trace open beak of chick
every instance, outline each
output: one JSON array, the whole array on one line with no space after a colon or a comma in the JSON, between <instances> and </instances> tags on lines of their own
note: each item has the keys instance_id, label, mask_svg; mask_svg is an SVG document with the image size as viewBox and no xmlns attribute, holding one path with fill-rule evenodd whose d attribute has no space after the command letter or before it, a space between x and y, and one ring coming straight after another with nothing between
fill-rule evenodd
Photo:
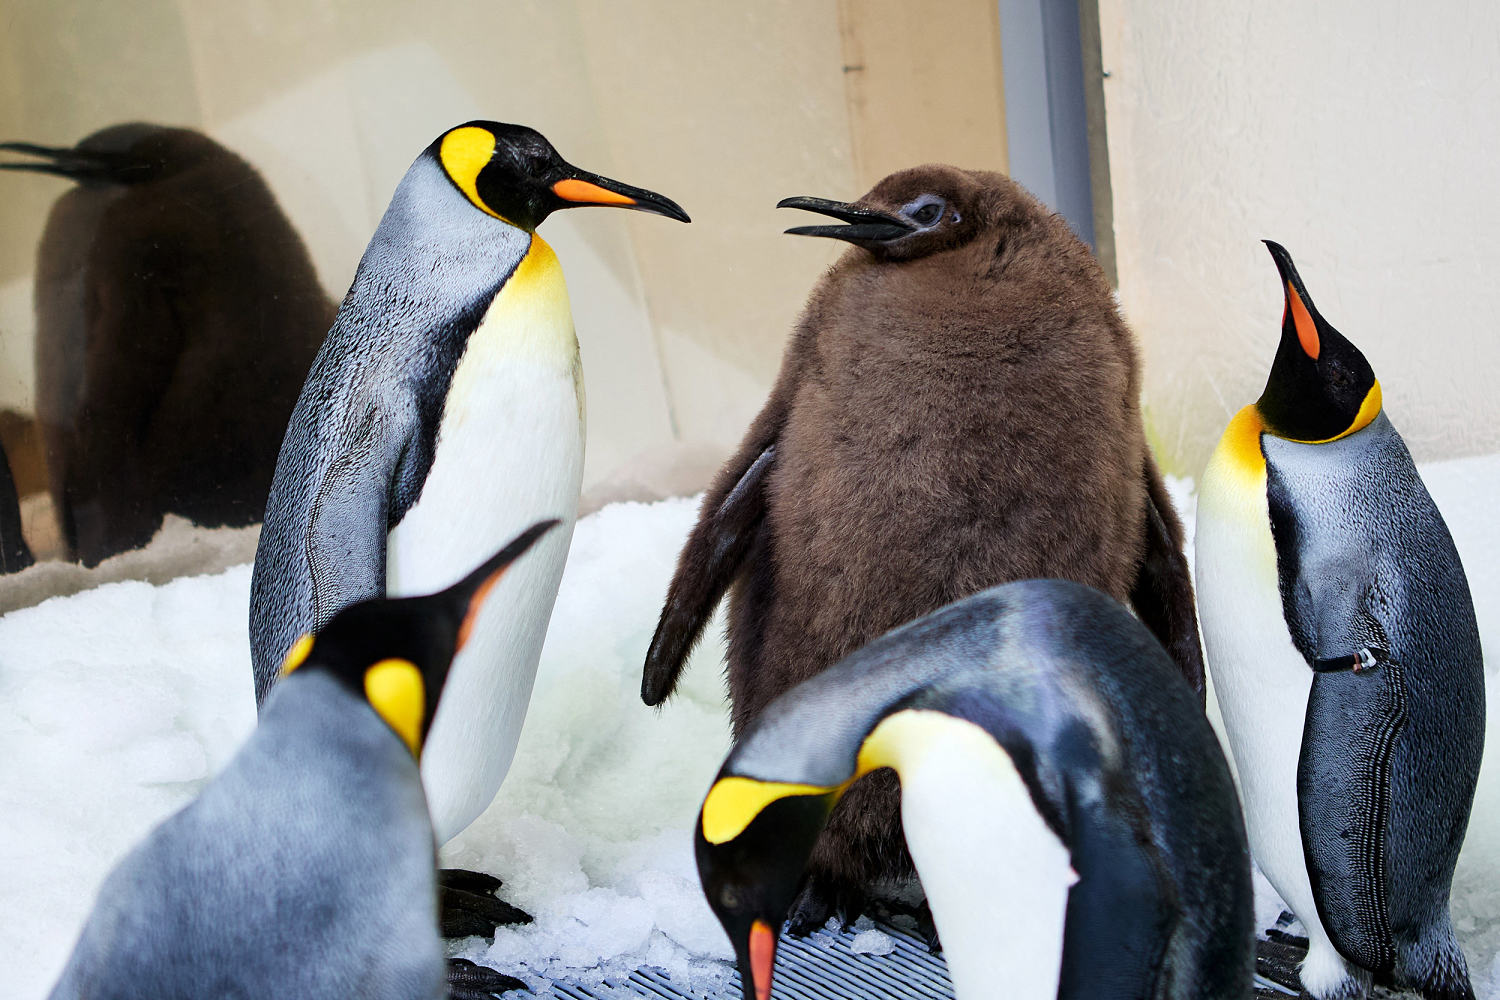
<instances>
[{"instance_id":1,"label":"open beak of chick","mask_svg":"<svg viewBox=\"0 0 1500 1000\"><path fill-rule=\"evenodd\" d=\"M798 208L840 219L846 225L803 226L787 229L786 234L835 238L867 248L907 236L919 229L916 225L900 217L852 203L843 203L815 197L798 196L784 199L777 204L777 208Z\"/></svg>"}]
</instances>

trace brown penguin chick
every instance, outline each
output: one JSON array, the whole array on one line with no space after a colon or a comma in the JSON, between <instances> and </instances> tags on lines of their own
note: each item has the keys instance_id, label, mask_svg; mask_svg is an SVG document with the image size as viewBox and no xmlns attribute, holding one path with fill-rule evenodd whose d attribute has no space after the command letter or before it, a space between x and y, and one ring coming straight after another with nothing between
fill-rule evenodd
<instances>
[{"instance_id":1,"label":"brown penguin chick","mask_svg":"<svg viewBox=\"0 0 1500 1000\"><path fill-rule=\"evenodd\" d=\"M0 168L47 173L77 182L55 202L40 242L35 279L37 409L48 465L49 490L70 554L89 565L150 540L167 512L210 526L251 524L262 517L283 432L303 381L336 309L317 282L310 256L255 168L213 140L193 130L136 123L103 128L69 149L5 142L0 148L35 159L0 164Z\"/></svg>"},{"instance_id":2,"label":"brown penguin chick","mask_svg":"<svg viewBox=\"0 0 1500 1000\"><path fill-rule=\"evenodd\" d=\"M791 233L839 238L854 244L815 288L790 342L776 384L737 452L715 477L681 557L647 658L641 695L648 705L665 699L718 600L730 585L728 669L734 731L738 735L769 701L892 628L994 584L1022 578L1060 577L1088 584L1134 606L1203 697L1203 666L1181 528L1144 439L1135 348L1100 266L1064 222L1004 175L930 165L893 174L853 205L800 197L780 203L832 215L849 225L796 228ZM792 929L813 930L833 909L851 919L871 882L912 872L900 829L898 788L891 772L878 772L844 796L814 853Z\"/></svg>"}]
</instances>

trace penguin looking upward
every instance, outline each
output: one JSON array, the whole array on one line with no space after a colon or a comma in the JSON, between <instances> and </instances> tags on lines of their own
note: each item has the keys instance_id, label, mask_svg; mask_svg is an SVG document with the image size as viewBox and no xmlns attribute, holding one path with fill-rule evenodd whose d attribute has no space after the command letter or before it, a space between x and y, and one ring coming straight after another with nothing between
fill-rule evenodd
<instances>
[{"instance_id":1,"label":"penguin looking upward","mask_svg":"<svg viewBox=\"0 0 1500 1000\"><path fill-rule=\"evenodd\" d=\"M745 1000L768 1000L778 930L796 894L802 869L829 810L859 776L887 766L900 776L904 828L942 938L956 996L1051 1000L1164 997L1239 1000L1250 995L1254 950L1252 885L1243 825L1228 766L1199 704L1160 645L1123 607L1095 590L1063 580L1028 580L1001 585L951 604L886 635L777 698L742 734L706 797L694 836L705 893L737 949Z\"/></svg>"},{"instance_id":2,"label":"penguin looking upward","mask_svg":"<svg viewBox=\"0 0 1500 1000\"><path fill-rule=\"evenodd\" d=\"M36 405L46 455L49 491L68 555L89 565L149 541L168 512L207 526L246 526L262 518L283 429L335 307L321 288L305 246L254 167L198 131L132 122L96 131L69 149L5 142L0 148L32 157L29 161L0 163L0 169L47 173L76 183L54 203L38 248L35 282Z\"/></svg>"},{"instance_id":3,"label":"penguin looking upward","mask_svg":"<svg viewBox=\"0 0 1500 1000\"><path fill-rule=\"evenodd\" d=\"M435 721L423 761L423 778L440 844L460 832L490 804L512 760L576 516L584 443L582 369L564 281L556 256L534 229L553 211L585 204L624 207L689 221L668 198L572 167L535 130L516 125L472 121L445 132L419 155L397 187L297 402L282 446L254 566L249 623L257 700L263 701L292 642L358 599L433 590L470 559L472 551L499 543L541 516L561 515L562 527L539 545L536 554L501 583L451 672L448 699Z\"/></svg>"},{"instance_id":4,"label":"penguin looking upward","mask_svg":"<svg viewBox=\"0 0 1500 1000\"><path fill-rule=\"evenodd\" d=\"M1372 982L1443 1000L1475 997L1448 912L1451 882L1470 814L1484 743L1485 695L1480 639L1466 578L1454 543L1401 438L1383 412L1381 387L1363 354L1320 315L1285 248L1268 241L1285 297L1281 339L1263 395L1233 417L1201 481L1196 535L1196 571L1208 661L1242 792L1252 852L1261 869L1308 930L1309 952L1300 972L1303 987L1318 1000L1366 997Z\"/></svg>"},{"instance_id":5,"label":"penguin looking upward","mask_svg":"<svg viewBox=\"0 0 1500 1000\"><path fill-rule=\"evenodd\" d=\"M235 757L195 800L154 829L107 877L51 999L184 1000L202 997L362 997L374 1000L436 1000L448 996L442 942L438 931L434 841L417 765L455 651L464 646L480 608L511 563L557 523L536 523L460 582L435 595L401 600L375 599L348 607L294 647L285 663L286 678L266 701L257 727Z\"/></svg>"},{"instance_id":6,"label":"penguin looking upward","mask_svg":"<svg viewBox=\"0 0 1500 1000\"><path fill-rule=\"evenodd\" d=\"M769 701L891 628L994 584L1027 577L1071 578L1133 605L1201 693L1202 673L1189 572L1181 550L1181 528L1144 439L1135 348L1100 266L1065 224L1006 176L933 165L893 174L853 205L798 197L780 203L832 215L848 225L796 228L790 233L835 238L854 244L815 288L787 348L780 375L739 449L714 478L681 556L643 670L642 699L653 706L671 694L685 658L730 585L728 675L734 731L742 734ZM911 873L898 819L896 782L877 774L842 799L813 858L806 890L792 920L797 932L820 927L832 909L852 918L869 883Z\"/></svg>"}]
</instances>

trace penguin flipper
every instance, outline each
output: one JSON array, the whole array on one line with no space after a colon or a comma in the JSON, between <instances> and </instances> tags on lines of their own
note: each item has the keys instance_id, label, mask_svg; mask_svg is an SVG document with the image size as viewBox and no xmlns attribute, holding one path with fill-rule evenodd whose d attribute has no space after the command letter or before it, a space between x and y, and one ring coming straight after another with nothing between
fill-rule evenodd
<instances>
[{"instance_id":1,"label":"penguin flipper","mask_svg":"<svg viewBox=\"0 0 1500 1000\"><path fill-rule=\"evenodd\" d=\"M1407 717L1407 695L1401 666L1370 647L1352 654L1315 661L1297 776L1300 833L1318 916L1341 954L1381 977L1390 975L1396 958L1390 922L1386 883L1386 835L1390 796L1390 766L1396 743Z\"/></svg>"},{"instance_id":2,"label":"penguin flipper","mask_svg":"<svg viewBox=\"0 0 1500 1000\"><path fill-rule=\"evenodd\" d=\"M407 437L394 427L389 413L372 407L367 413L362 426L326 472L312 502L305 550L312 583L313 617L308 630L320 629L335 613L356 602L385 594L387 534L390 528L391 486L395 480Z\"/></svg>"},{"instance_id":3,"label":"penguin flipper","mask_svg":"<svg viewBox=\"0 0 1500 1000\"><path fill-rule=\"evenodd\" d=\"M1141 564L1131 592L1131 604L1140 618L1164 646L1198 696L1201 707L1206 699L1205 670L1198 630L1191 569L1184 553L1183 530L1154 459L1148 452L1143 469L1147 492L1147 508L1145 514L1145 544Z\"/></svg>"},{"instance_id":4,"label":"penguin flipper","mask_svg":"<svg viewBox=\"0 0 1500 1000\"><path fill-rule=\"evenodd\" d=\"M760 528L766 508L765 484L775 458L775 440L758 449L742 448L740 455L722 470L713 490L705 497L699 519L682 552L644 666L641 696L646 705L658 705L672 693L685 661L734 577Z\"/></svg>"}]
</instances>

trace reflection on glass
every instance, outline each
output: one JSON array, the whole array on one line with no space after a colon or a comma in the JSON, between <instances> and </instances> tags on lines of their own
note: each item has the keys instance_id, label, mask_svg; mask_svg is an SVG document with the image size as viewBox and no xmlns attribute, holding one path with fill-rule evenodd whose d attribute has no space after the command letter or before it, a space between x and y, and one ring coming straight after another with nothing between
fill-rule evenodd
<instances>
[{"instance_id":1,"label":"reflection on glass","mask_svg":"<svg viewBox=\"0 0 1500 1000\"><path fill-rule=\"evenodd\" d=\"M318 284L308 252L255 169L213 140L193 130L134 123L98 130L70 149L13 142L0 147L23 157L0 168L54 174L76 182L53 206L39 247L35 279L36 341L36 408L45 450L49 491L68 555L88 565L148 541L168 512L207 526L242 526L260 520L285 424L335 308Z\"/></svg>"}]
</instances>

